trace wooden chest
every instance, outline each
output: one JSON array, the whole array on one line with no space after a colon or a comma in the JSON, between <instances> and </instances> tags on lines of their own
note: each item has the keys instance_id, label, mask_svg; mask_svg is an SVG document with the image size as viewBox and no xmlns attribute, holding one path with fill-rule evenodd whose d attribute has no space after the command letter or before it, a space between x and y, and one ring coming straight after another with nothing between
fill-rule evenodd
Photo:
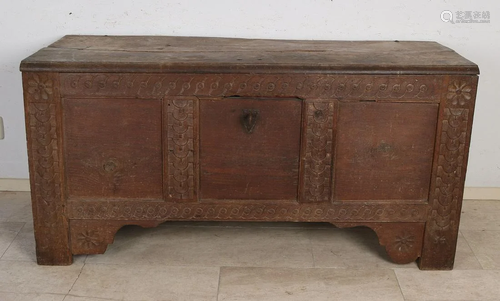
<instances>
[{"instance_id":1,"label":"wooden chest","mask_svg":"<svg viewBox=\"0 0 500 301\"><path fill-rule=\"evenodd\" d=\"M390 256L397 264L418 260L421 269L452 269L454 261L477 83L478 67L449 49L433 42L408 42L290 41L145 36L67 36L25 59L22 64L31 186L38 264L71 265L72 255L103 253L120 227L131 224L150 228L166 221L261 221L328 222L340 227L367 226L374 230Z\"/></svg>"}]
</instances>

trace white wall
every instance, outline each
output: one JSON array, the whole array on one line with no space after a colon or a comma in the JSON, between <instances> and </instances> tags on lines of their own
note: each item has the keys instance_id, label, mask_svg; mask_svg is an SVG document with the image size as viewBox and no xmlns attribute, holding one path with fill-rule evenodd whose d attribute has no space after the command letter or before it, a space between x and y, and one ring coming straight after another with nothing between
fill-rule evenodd
<instances>
[{"instance_id":1,"label":"white wall","mask_svg":"<svg viewBox=\"0 0 500 301\"><path fill-rule=\"evenodd\" d=\"M410 1L368 0L353 1L325 0L251 0L217 0L161 0L82 1L64 0L36 1L32 0L0 0L0 114L5 120L5 140L0 140L0 178L28 178L28 173L22 100L21 77L18 67L21 60L40 48L49 44L66 34L100 34L165 35L306 39L373 40L435 40L451 48L479 65L481 72L466 186L500 186L500 105L497 93L500 80L500 0L466 1ZM491 11L491 24L453 24L444 22L439 18L442 10L461 11Z\"/></svg>"}]
</instances>

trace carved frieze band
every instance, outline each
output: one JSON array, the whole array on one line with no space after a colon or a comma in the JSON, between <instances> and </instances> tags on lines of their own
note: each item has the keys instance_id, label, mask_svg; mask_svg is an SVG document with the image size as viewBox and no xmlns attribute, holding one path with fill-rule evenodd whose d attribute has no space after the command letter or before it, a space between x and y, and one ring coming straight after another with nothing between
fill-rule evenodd
<instances>
[{"instance_id":1,"label":"carved frieze band","mask_svg":"<svg viewBox=\"0 0 500 301\"><path fill-rule=\"evenodd\" d=\"M65 220L61 192L61 166L57 124L58 88L58 75L53 73L23 73L24 94L26 109L26 120L28 139L28 149L30 160L30 169L31 185L34 207L35 226L37 233L37 249L38 253L51 252L58 253L50 250L68 241L67 229L64 228Z\"/></svg>"},{"instance_id":2,"label":"carved frieze band","mask_svg":"<svg viewBox=\"0 0 500 301\"><path fill-rule=\"evenodd\" d=\"M424 204L406 205L382 204L359 204L349 205L339 204L335 205L327 204L277 204L273 205L263 204L244 205L230 202L226 204L190 203L177 203L153 201L148 202L120 201L106 201L74 200L69 202L68 209L69 218L75 219L144 220L164 221L169 220L242 220L265 221L314 221L321 222L344 221L409 221L414 222L426 220L428 207Z\"/></svg>"},{"instance_id":3,"label":"carved frieze band","mask_svg":"<svg viewBox=\"0 0 500 301\"><path fill-rule=\"evenodd\" d=\"M306 109L306 115L305 113L306 123L304 133L304 146L302 166L303 174L303 187L301 187L302 193L301 202L327 202L330 200L332 183L333 145L334 103L331 101L305 101Z\"/></svg>"},{"instance_id":4,"label":"carved frieze band","mask_svg":"<svg viewBox=\"0 0 500 301\"><path fill-rule=\"evenodd\" d=\"M197 185L198 179L196 166L197 156L197 140L195 136L197 132L196 126L198 101L194 98L165 98L166 112L167 135L166 140L167 160L166 165L168 178L166 182L167 200L196 200Z\"/></svg>"},{"instance_id":5,"label":"carved frieze band","mask_svg":"<svg viewBox=\"0 0 500 301\"><path fill-rule=\"evenodd\" d=\"M437 91L441 85L442 77L416 76L392 76L350 75L306 74L189 74L121 74L91 73L79 74L75 73L61 74L62 87L61 92L63 96L107 96L147 98L157 98L165 96L213 96L217 97L237 95L244 96L260 96L267 97L288 96L309 98L364 99L421 100L438 101Z\"/></svg>"}]
</instances>

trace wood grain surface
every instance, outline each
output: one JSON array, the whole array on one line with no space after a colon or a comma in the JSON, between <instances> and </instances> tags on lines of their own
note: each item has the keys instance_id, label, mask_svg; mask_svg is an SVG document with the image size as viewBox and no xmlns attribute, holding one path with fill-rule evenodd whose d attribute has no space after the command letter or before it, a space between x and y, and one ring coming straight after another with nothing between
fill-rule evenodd
<instances>
[{"instance_id":1,"label":"wood grain surface","mask_svg":"<svg viewBox=\"0 0 500 301\"><path fill-rule=\"evenodd\" d=\"M55 265L71 264L73 254L102 254L120 227L129 224L152 228L165 221L246 221L327 222L342 227L366 226L374 230L390 256L396 263L407 263L419 258L420 269L451 269L454 262L479 70L477 66L451 50L434 42L396 41L308 41L142 36L67 36L21 61L37 259L38 264Z\"/></svg>"},{"instance_id":2,"label":"wood grain surface","mask_svg":"<svg viewBox=\"0 0 500 301\"><path fill-rule=\"evenodd\" d=\"M298 99L222 98L224 99L200 99L200 125L201 199L207 199L274 200L297 200L299 171L299 163L302 102ZM252 132L248 132L243 125L242 119L248 109L259 113L255 117L255 124Z\"/></svg>"},{"instance_id":3,"label":"wood grain surface","mask_svg":"<svg viewBox=\"0 0 500 301\"><path fill-rule=\"evenodd\" d=\"M118 198L162 198L162 182L163 175L161 145L161 105L159 100L107 99L64 99L63 104L64 115L63 122L64 127L66 186L69 198L80 197Z\"/></svg>"},{"instance_id":4,"label":"wood grain surface","mask_svg":"<svg viewBox=\"0 0 500 301\"><path fill-rule=\"evenodd\" d=\"M438 108L438 104L414 104L363 102L341 103L339 107L337 151L336 149L335 200L340 201L390 200L399 201L427 201L428 197L434 146Z\"/></svg>"},{"instance_id":5,"label":"wood grain surface","mask_svg":"<svg viewBox=\"0 0 500 301\"><path fill-rule=\"evenodd\" d=\"M470 74L478 74L477 66L448 48L434 42L398 41L316 41L240 39L189 37L138 36L67 36L24 60L21 64L22 71L47 70L70 72L76 71L125 72L184 72L188 71L203 72L270 72L278 70L291 73L309 71L330 71L351 73L412 74L447 74L451 73Z\"/></svg>"}]
</instances>

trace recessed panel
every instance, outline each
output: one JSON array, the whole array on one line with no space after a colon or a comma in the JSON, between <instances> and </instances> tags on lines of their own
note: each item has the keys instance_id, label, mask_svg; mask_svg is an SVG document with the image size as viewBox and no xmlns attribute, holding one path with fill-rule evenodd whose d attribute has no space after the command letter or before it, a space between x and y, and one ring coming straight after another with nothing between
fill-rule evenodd
<instances>
[{"instance_id":1,"label":"recessed panel","mask_svg":"<svg viewBox=\"0 0 500 301\"><path fill-rule=\"evenodd\" d=\"M296 99L223 98L225 99L200 99L200 131L201 199L252 200L296 200L298 191L301 115L301 100Z\"/></svg>"},{"instance_id":2,"label":"recessed panel","mask_svg":"<svg viewBox=\"0 0 500 301\"><path fill-rule=\"evenodd\" d=\"M65 169L68 197L129 198L161 198L162 194L161 118L161 106L158 100L116 99L64 99L63 110L63 125L65 144Z\"/></svg>"},{"instance_id":3,"label":"recessed panel","mask_svg":"<svg viewBox=\"0 0 500 301\"><path fill-rule=\"evenodd\" d=\"M435 138L438 105L426 103L392 103L359 102L355 103L340 103L340 108L337 127L338 131L337 138L336 153L335 198L340 201L355 200L426 200L428 196Z\"/></svg>"}]
</instances>

